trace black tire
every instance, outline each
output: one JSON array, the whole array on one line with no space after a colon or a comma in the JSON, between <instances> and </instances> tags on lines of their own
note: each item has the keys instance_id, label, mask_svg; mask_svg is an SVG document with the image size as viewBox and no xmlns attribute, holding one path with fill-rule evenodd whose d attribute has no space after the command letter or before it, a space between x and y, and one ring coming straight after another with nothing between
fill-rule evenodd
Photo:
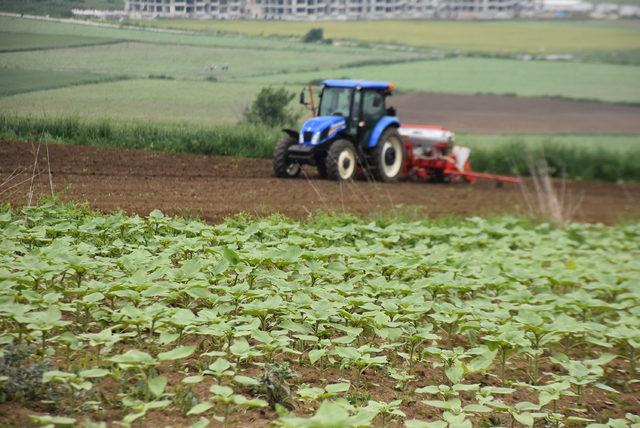
<instances>
[{"instance_id":1,"label":"black tire","mask_svg":"<svg viewBox=\"0 0 640 428\"><path fill-rule=\"evenodd\" d=\"M319 176L323 179L327 179L329 177L328 176L325 159L327 158L323 158L317 161L317 168Z\"/></svg>"},{"instance_id":2,"label":"black tire","mask_svg":"<svg viewBox=\"0 0 640 428\"><path fill-rule=\"evenodd\" d=\"M331 180L345 181L353 179L354 176L357 170L357 152L353 144L347 140L342 139L334 141L327 152L327 155L325 161L325 166L327 178Z\"/></svg>"},{"instance_id":3,"label":"black tire","mask_svg":"<svg viewBox=\"0 0 640 428\"><path fill-rule=\"evenodd\" d=\"M290 146L298 144L290 138L286 138L278 143L274 149L273 164L274 173L277 177L284 178L293 178L298 176L301 172L301 167L298 162L290 161L288 157L288 150Z\"/></svg>"},{"instance_id":4,"label":"black tire","mask_svg":"<svg viewBox=\"0 0 640 428\"><path fill-rule=\"evenodd\" d=\"M396 181L401 177L406 159L403 140L396 128L388 128L381 136L376 147L371 150L368 157L369 165L369 171L376 181L391 182Z\"/></svg>"}]
</instances>

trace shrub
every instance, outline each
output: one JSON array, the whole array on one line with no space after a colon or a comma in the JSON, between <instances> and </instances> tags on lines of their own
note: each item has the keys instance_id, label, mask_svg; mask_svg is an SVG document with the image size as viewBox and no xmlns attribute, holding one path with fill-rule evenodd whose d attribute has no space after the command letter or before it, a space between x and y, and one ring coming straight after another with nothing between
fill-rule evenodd
<instances>
[{"instance_id":1,"label":"shrub","mask_svg":"<svg viewBox=\"0 0 640 428\"><path fill-rule=\"evenodd\" d=\"M291 101L295 98L296 94L287 90L286 88L280 88L266 87L259 92L252 104L244 113L246 122L253 124L264 125L272 127L285 126L294 126L299 117L298 113L288 108Z\"/></svg>"},{"instance_id":2,"label":"shrub","mask_svg":"<svg viewBox=\"0 0 640 428\"><path fill-rule=\"evenodd\" d=\"M310 43L319 42L323 40L324 36L323 29L321 28L311 28L305 35L302 40L302 41L306 43Z\"/></svg>"}]
</instances>

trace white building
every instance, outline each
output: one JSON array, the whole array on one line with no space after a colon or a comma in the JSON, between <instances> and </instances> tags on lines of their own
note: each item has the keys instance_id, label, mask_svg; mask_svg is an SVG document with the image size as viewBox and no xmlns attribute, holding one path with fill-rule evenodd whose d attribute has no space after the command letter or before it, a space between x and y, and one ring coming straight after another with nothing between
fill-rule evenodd
<instances>
[{"instance_id":1,"label":"white building","mask_svg":"<svg viewBox=\"0 0 640 428\"><path fill-rule=\"evenodd\" d=\"M127 0L125 9L131 17L144 18L164 17L169 18L234 19L307 20L391 19L450 18L477 19L512 18L522 16L531 16L539 7L539 0L360 0Z\"/></svg>"}]
</instances>

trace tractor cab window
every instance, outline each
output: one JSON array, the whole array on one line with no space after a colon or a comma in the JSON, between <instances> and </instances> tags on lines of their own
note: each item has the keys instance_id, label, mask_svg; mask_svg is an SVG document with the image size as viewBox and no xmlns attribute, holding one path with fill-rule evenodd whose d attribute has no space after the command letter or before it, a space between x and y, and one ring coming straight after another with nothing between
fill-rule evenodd
<instances>
[{"instance_id":1,"label":"tractor cab window","mask_svg":"<svg viewBox=\"0 0 640 428\"><path fill-rule=\"evenodd\" d=\"M322 93L322 98L319 113L320 116L342 116L346 118L350 116L350 106L352 89L348 88L330 87L325 87Z\"/></svg>"},{"instance_id":2,"label":"tractor cab window","mask_svg":"<svg viewBox=\"0 0 640 428\"><path fill-rule=\"evenodd\" d=\"M385 98L380 92L372 91L366 91L363 96L363 119L367 124L367 126L371 126L378 122L378 120L386 115Z\"/></svg>"}]
</instances>

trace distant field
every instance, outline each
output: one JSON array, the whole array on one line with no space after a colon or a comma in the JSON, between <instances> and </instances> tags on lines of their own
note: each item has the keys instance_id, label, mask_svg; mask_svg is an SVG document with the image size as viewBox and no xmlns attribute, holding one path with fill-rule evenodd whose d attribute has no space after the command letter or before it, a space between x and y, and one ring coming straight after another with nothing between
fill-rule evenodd
<instances>
[{"instance_id":1,"label":"distant field","mask_svg":"<svg viewBox=\"0 0 640 428\"><path fill-rule=\"evenodd\" d=\"M0 0L0 11L38 15L48 15L58 17L65 17L72 16L71 10L75 8L94 9L124 9L124 0Z\"/></svg>"},{"instance_id":2,"label":"distant field","mask_svg":"<svg viewBox=\"0 0 640 428\"><path fill-rule=\"evenodd\" d=\"M101 75L92 73L80 72L54 71L32 70L0 68L0 96L6 96L26 92L39 91L83 84L94 83L116 79L118 77ZM0 109L4 103L0 97Z\"/></svg>"},{"instance_id":3,"label":"distant field","mask_svg":"<svg viewBox=\"0 0 640 428\"><path fill-rule=\"evenodd\" d=\"M84 46L109 43L115 43L118 41L113 39L94 37L82 37L81 39L75 36L49 34L19 33L0 31L0 52L47 49L58 48Z\"/></svg>"},{"instance_id":4,"label":"distant field","mask_svg":"<svg viewBox=\"0 0 640 428\"><path fill-rule=\"evenodd\" d=\"M290 84L303 84L312 80L327 78L352 78L394 81L401 92L424 91L460 94L488 93L497 94L512 94L522 96L558 96L580 99L591 99L615 102L640 102L640 67L598 64L563 63L472 58L453 59L407 63L382 66L371 66L318 72L259 77L250 81L265 84L285 83Z\"/></svg>"},{"instance_id":5,"label":"distant field","mask_svg":"<svg viewBox=\"0 0 640 428\"><path fill-rule=\"evenodd\" d=\"M170 32L146 31L141 29L113 28L90 25L63 23L53 21L37 20L13 17L0 16L0 29L5 32L50 35L57 35L76 36L81 40L87 37L93 37L153 43L177 45L207 46L276 50L294 50L308 52L344 52L356 55L361 54L365 51L369 54L375 54L382 58L397 51L365 49L353 47L338 47L322 44L305 44L294 38L290 40L284 39L253 37L245 34L220 34L184 32L180 33Z\"/></svg>"},{"instance_id":6,"label":"distant field","mask_svg":"<svg viewBox=\"0 0 640 428\"><path fill-rule=\"evenodd\" d=\"M572 52L584 50L620 50L640 48L640 22L632 21L623 25L594 25L589 22L568 22L563 21L543 22L512 22L404 21L314 22L237 21L185 20L157 20L155 21L137 21L141 24L180 29L237 32L260 36L278 35L283 36L302 36L312 28L322 28L326 38L337 39L348 39L366 42L406 44L414 46L488 52Z\"/></svg>"},{"instance_id":7,"label":"distant field","mask_svg":"<svg viewBox=\"0 0 640 428\"><path fill-rule=\"evenodd\" d=\"M242 113L262 86L257 85L226 83L156 80L147 79L78 86L42 92L35 92L0 98L0 111L17 113L21 115L52 116L77 116L90 119L104 119L137 120L170 123L181 122L208 124L235 122L242 118Z\"/></svg>"},{"instance_id":8,"label":"distant field","mask_svg":"<svg viewBox=\"0 0 640 428\"><path fill-rule=\"evenodd\" d=\"M308 52L297 50L276 50L252 49L247 46L241 50L235 49L197 46L166 45L132 42L108 45L79 48L7 53L0 55L0 67L38 68L69 71L84 71L96 73L121 74L142 77L146 77L151 74L161 74L178 78L201 79L212 76L222 79L315 70L320 66L326 69L366 63L376 63L384 59L374 51L369 50L356 53L348 52ZM392 53L384 56L387 61L404 59L409 57ZM221 69L222 65L228 65L228 72Z\"/></svg>"},{"instance_id":9,"label":"distant field","mask_svg":"<svg viewBox=\"0 0 640 428\"><path fill-rule=\"evenodd\" d=\"M524 96L551 96L617 102L640 103L640 68L634 66L528 61L462 57L439 60L426 60L431 53L428 49L339 46L301 43L295 39L269 38L208 32L176 34L0 17L0 27L4 36L0 42L0 49L19 49L14 52L0 52L0 113L39 117L68 117L91 120L137 121L167 124L182 123L203 125L237 122L260 89L268 85L298 90L310 81L344 77L395 81L400 92L422 91L463 94L491 93ZM537 26L541 44L549 40L545 31L566 30L571 43L593 48L607 46L607 37L597 42L588 35L581 41L576 34L594 32L604 37L611 34L638 34L638 24L625 21L614 23L479 23L437 22L433 40L437 41L449 36L449 43L456 43L458 35L445 29L467 31L469 43L485 43L489 52L492 31L483 30L474 38L474 29L494 28L523 29L524 33ZM418 24L414 22L353 23L360 25L393 25L399 31ZM227 23L193 21L192 25L232 25ZM526 46L524 36L508 41ZM238 22L239 28L257 23ZM342 29L341 23L325 23ZM66 47L85 43L91 46ZM228 71L221 71L224 64L229 66ZM291 23L294 29L303 24ZM283 23L263 23L278 26Z\"/></svg>"}]
</instances>

